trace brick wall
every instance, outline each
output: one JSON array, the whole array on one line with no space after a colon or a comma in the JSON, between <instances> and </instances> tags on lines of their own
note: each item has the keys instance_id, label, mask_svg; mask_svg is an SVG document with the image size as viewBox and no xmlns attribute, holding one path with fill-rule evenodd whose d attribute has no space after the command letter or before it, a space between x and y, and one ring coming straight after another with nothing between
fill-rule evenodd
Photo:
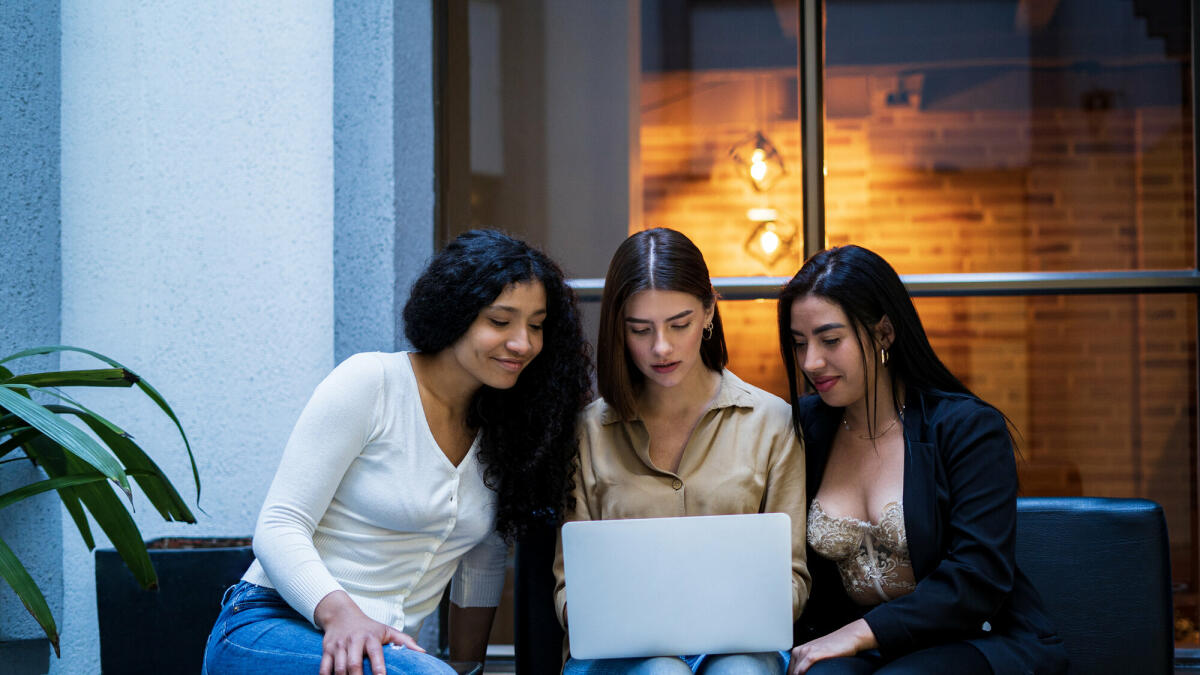
<instances>
[{"instance_id":1,"label":"brick wall","mask_svg":"<svg viewBox=\"0 0 1200 675\"><path fill-rule=\"evenodd\" d=\"M885 80L868 80L867 105L857 114L826 120L826 225L828 245L856 243L880 252L902 273L1191 268L1194 255L1190 112L1161 108L949 111L920 110L918 97L905 107L887 106ZM1196 310L1192 297L1182 295L989 298L927 298L916 302L932 342L951 370L1010 416L1023 437L1022 481L1025 494L1077 494L1150 497L1165 505L1174 548L1175 577L1191 579L1194 562L1191 497L1194 490ZM792 275L801 262L799 249L768 268L742 249L752 226L745 217L748 208L770 206L800 220L799 133L794 115L721 116L708 109L722 100L710 92L642 115L641 142L645 226L670 226L686 232L703 250L713 276ZM734 369L747 380L783 396L786 388L775 335L774 302L723 302L722 308ZM782 152L790 173L766 194L756 192L727 155L728 148L754 130L761 130ZM762 96L768 103L791 91L782 80Z\"/></svg>"}]
</instances>

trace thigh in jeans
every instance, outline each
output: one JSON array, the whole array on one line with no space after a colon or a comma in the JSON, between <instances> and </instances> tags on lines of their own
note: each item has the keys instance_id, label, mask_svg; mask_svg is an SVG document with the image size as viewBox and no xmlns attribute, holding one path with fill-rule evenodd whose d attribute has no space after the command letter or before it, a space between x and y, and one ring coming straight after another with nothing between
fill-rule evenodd
<instances>
[{"instance_id":1,"label":"thigh in jeans","mask_svg":"<svg viewBox=\"0 0 1200 675\"><path fill-rule=\"evenodd\" d=\"M282 600L274 590L247 584L240 584L229 593L209 640L205 657L205 675L238 675L269 672L285 675L317 675L322 655L322 634ZM389 674L399 675L454 674L453 669L432 656L390 645L384 647L384 658ZM364 673L372 672L364 658Z\"/></svg>"}]
</instances>

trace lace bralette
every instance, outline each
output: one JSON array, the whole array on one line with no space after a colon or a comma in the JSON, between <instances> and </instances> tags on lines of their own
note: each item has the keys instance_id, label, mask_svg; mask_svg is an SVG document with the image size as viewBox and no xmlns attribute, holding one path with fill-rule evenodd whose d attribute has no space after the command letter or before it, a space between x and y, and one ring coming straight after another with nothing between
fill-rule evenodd
<instances>
[{"instance_id":1,"label":"lace bralette","mask_svg":"<svg viewBox=\"0 0 1200 675\"><path fill-rule=\"evenodd\" d=\"M903 507L899 501L886 504L877 525L851 517L834 517L825 513L818 500L813 499L808 515L807 536L808 544L819 554L837 563L846 592L859 605L874 605L907 594L916 587L906 540Z\"/></svg>"}]
</instances>

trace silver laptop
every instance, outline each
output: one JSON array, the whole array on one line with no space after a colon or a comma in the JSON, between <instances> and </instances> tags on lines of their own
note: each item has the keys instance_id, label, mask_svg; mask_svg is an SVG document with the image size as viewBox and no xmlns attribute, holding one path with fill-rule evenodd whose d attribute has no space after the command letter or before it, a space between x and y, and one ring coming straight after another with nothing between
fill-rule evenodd
<instances>
[{"instance_id":1,"label":"silver laptop","mask_svg":"<svg viewBox=\"0 0 1200 675\"><path fill-rule=\"evenodd\" d=\"M577 659L585 659L773 651L792 647L791 528L787 514L757 514L569 522L562 531L571 654Z\"/></svg>"}]
</instances>

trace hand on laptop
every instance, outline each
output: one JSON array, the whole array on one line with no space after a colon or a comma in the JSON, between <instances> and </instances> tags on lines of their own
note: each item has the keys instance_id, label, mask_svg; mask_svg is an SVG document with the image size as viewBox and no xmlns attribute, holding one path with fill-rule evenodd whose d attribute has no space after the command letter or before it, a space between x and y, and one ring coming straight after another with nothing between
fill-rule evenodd
<instances>
[{"instance_id":1,"label":"hand on laptop","mask_svg":"<svg viewBox=\"0 0 1200 675\"><path fill-rule=\"evenodd\" d=\"M878 647L874 634L865 620L859 619L829 634L796 647L792 648L788 675L799 675L805 673L816 662L825 659L853 655L861 651Z\"/></svg>"}]
</instances>

